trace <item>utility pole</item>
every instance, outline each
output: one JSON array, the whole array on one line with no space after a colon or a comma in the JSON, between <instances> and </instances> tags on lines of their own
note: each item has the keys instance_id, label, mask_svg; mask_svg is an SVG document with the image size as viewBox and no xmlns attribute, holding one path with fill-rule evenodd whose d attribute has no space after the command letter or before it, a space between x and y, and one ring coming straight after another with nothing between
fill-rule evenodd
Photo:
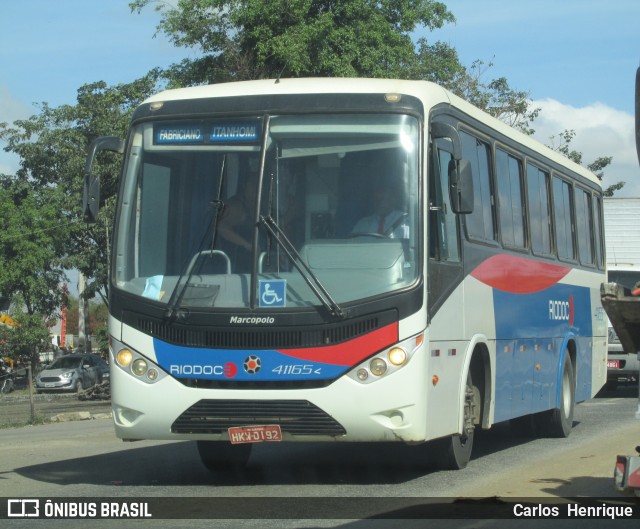
<instances>
[{"instance_id":1,"label":"utility pole","mask_svg":"<svg viewBox=\"0 0 640 529\"><path fill-rule=\"evenodd\" d=\"M83 352L91 352L91 345L87 333L88 305L84 298L84 294L86 287L86 281L83 273L79 271L78 282L79 297L78 304L79 308L78 321L78 347Z\"/></svg>"},{"instance_id":2,"label":"utility pole","mask_svg":"<svg viewBox=\"0 0 640 529\"><path fill-rule=\"evenodd\" d=\"M61 319L60 342L60 347L65 347L66 343L66 334L67 312L67 300L68 302L67 293L68 293L66 281L63 285L63 298L61 312Z\"/></svg>"}]
</instances>

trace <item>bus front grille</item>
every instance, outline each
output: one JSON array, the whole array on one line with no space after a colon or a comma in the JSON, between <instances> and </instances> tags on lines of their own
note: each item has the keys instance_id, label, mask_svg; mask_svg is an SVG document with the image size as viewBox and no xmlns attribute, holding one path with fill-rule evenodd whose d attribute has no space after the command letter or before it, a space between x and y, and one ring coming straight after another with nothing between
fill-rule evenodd
<instances>
[{"instance_id":1,"label":"bus front grille","mask_svg":"<svg viewBox=\"0 0 640 529\"><path fill-rule=\"evenodd\" d=\"M338 422L319 408L305 400L269 400L261 401L239 400L219 400L203 399L192 406L179 416L172 425L171 429L172 433L187 434L220 434L226 432L228 428L255 425L279 425L283 433L301 436L310 436L317 435L334 437L345 435L347 431Z\"/></svg>"}]
</instances>

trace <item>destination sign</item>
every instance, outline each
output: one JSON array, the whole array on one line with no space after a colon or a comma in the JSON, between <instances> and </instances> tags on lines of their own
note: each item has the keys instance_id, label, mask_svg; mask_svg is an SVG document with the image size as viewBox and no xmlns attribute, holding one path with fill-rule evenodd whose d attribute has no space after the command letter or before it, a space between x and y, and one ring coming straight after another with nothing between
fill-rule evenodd
<instances>
[{"instance_id":1,"label":"destination sign","mask_svg":"<svg viewBox=\"0 0 640 529\"><path fill-rule=\"evenodd\" d=\"M203 143L206 135L202 124L186 124L182 124L166 125L156 126L155 130L154 139L156 144L199 144Z\"/></svg>"},{"instance_id":2,"label":"destination sign","mask_svg":"<svg viewBox=\"0 0 640 529\"><path fill-rule=\"evenodd\" d=\"M216 143L256 142L259 138L259 122L236 122L213 124L210 135L210 142Z\"/></svg>"},{"instance_id":3,"label":"destination sign","mask_svg":"<svg viewBox=\"0 0 640 529\"><path fill-rule=\"evenodd\" d=\"M233 144L241 143L254 143L260 141L261 127L260 121L229 121L202 123L202 122L163 124L155 124L154 129L154 144L159 145Z\"/></svg>"}]
</instances>

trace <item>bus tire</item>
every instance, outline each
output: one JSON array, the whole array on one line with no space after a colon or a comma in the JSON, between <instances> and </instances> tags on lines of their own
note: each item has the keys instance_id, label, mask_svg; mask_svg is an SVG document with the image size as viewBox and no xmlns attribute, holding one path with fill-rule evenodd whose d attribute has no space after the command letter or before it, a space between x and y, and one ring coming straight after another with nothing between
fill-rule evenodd
<instances>
[{"instance_id":1,"label":"bus tire","mask_svg":"<svg viewBox=\"0 0 640 529\"><path fill-rule=\"evenodd\" d=\"M242 470L246 465L250 457L252 445L247 443L234 445L227 441L197 441L197 448L203 465L211 472Z\"/></svg>"},{"instance_id":2,"label":"bus tire","mask_svg":"<svg viewBox=\"0 0 640 529\"><path fill-rule=\"evenodd\" d=\"M436 466L443 470L458 470L466 467L471 457L473 445L475 427L474 420L476 412L480 405L480 390L474 385L471 374L469 372L465 392L464 415L464 430L462 434L456 434L433 442L434 455L437 457Z\"/></svg>"},{"instance_id":3,"label":"bus tire","mask_svg":"<svg viewBox=\"0 0 640 529\"><path fill-rule=\"evenodd\" d=\"M550 437L563 438L568 437L573 427L573 419L575 403L575 375L568 349L565 352L561 382L560 407L548 412L547 431Z\"/></svg>"}]
</instances>

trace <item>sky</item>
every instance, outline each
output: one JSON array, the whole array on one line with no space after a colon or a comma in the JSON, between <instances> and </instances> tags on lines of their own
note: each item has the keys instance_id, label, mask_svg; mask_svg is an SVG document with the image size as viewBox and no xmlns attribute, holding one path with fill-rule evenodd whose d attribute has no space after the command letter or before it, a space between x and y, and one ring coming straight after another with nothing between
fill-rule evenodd
<instances>
[{"instance_id":1,"label":"sky","mask_svg":"<svg viewBox=\"0 0 640 529\"><path fill-rule=\"evenodd\" d=\"M443 41L456 48L463 63L468 66L477 59L494 64L485 74L487 78L506 77L512 88L528 92L534 106L542 109L540 115L533 123L536 138L550 146L566 128L577 132L571 147L583 153L583 162L588 163L600 156L613 156L613 164L605 170L605 185L625 180L626 185L616 196L640 196L640 171L635 150L633 126L635 72L640 63L640 2L636 0L534 0L530 2L511 0L443 0L458 21L433 32L418 30L416 36L425 36L429 42ZM157 66L167 66L184 58L198 56L193 51L175 48L164 36L155 34L159 16L150 6L140 14L130 12L128 0L23 0L2 2L0 8L0 122L11 122L38 113L38 103L46 102L51 106L75 103L78 87L101 79L110 85L132 81ZM0 173L13 173L19 162L15 156L0 151Z\"/></svg>"},{"instance_id":2,"label":"sky","mask_svg":"<svg viewBox=\"0 0 640 529\"><path fill-rule=\"evenodd\" d=\"M542 109L540 115L532 124L535 138L549 146L557 146L559 135L563 130L576 130L576 135L570 147L583 154L583 164L591 163L601 156L613 156L613 162L605 171L604 186L623 181L627 184L615 196L640 197L640 171L635 146L634 121L634 95L635 73L640 64L640 2L636 0L534 0L527 2L516 0L443 0L458 21L432 33L423 34L429 41L442 41L456 48L462 63L469 66L477 59L494 64L486 73L487 79L505 77L512 88L529 93L533 107Z\"/></svg>"}]
</instances>

